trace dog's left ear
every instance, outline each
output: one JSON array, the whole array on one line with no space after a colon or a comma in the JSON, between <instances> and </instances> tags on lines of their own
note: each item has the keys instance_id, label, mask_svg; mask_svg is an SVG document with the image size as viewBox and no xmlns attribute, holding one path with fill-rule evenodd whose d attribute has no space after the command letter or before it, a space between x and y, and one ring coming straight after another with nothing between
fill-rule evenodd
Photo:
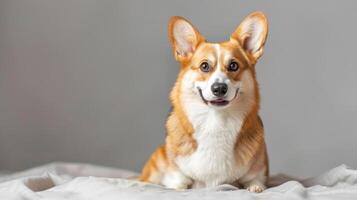
<instances>
[{"instance_id":1,"label":"dog's left ear","mask_svg":"<svg viewBox=\"0 0 357 200\"><path fill-rule=\"evenodd\" d=\"M245 18L243 21L231 36L231 39L237 40L242 46L249 56L254 59L254 63L263 53L264 45L267 37L268 29L268 22L266 16L261 12L254 12Z\"/></svg>"}]
</instances>

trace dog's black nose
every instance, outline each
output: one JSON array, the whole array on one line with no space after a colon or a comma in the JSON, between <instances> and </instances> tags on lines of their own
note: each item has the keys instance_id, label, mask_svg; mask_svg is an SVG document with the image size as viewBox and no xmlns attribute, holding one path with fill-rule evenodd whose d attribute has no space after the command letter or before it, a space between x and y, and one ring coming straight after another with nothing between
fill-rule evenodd
<instances>
[{"instance_id":1,"label":"dog's black nose","mask_svg":"<svg viewBox=\"0 0 357 200\"><path fill-rule=\"evenodd\" d=\"M228 91L228 87L227 84L223 83L214 82L216 83L212 84L211 89L212 92L215 96L220 97L224 96L227 92Z\"/></svg>"}]
</instances>

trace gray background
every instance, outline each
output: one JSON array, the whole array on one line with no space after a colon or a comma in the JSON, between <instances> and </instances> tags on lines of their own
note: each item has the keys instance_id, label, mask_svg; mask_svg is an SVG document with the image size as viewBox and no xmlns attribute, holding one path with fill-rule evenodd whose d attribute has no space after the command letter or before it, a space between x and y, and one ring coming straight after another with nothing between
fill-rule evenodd
<instances>
[{"instance_id":1,"label":"gray background","mask_svg":"<svg viewBox=\"0 0 357 200\"><path fill-rule=\"evenodd\" d=\"M178 64L174 61L167 39L167 21L171 15L182 15L191 20L209 41L220 41L228 39L229 35L246 15L255 10L263 10L270 20L270 31L264 55L256 67L262 95L262 116L264 120L272 173L283 172L299 176L315 175L343 163L357 168L356 150L357 94L355 87L357 83L356 74L357 18L356 5L354 1L184 1L132 1L107 1L79 0L73 1L1 0L0 5L0 169L19 170L53 161L65 161L86 162L116 167L139 170L149 155L164 138L164 123L169 109L168 94L178 71Z\"/></svg>"}]
</instances>

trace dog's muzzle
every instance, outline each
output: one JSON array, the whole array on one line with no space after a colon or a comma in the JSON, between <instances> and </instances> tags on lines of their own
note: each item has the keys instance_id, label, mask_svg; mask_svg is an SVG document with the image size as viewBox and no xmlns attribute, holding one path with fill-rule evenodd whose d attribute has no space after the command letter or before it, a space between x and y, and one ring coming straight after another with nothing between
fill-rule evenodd
<instances>
[{"instance_id":1,"label":"dog's muzzle","mask_svg":"<svg viewBox=\"0 0 357 200\"><path fill-rule=\"evenodd\" d=\"M203 95L202 90L200 87L197 87L197 89L201 98L204 103L208 105L209 104L216 106L223 106L227 105L236 98L237 98L239 90L239 88L236 89L236 91L235 95L231 100L227 100L222 98L220 98L213 100L209 101L205 99ZM223 92L225 93L228 91Z\"/></svg>"}]
</instances>

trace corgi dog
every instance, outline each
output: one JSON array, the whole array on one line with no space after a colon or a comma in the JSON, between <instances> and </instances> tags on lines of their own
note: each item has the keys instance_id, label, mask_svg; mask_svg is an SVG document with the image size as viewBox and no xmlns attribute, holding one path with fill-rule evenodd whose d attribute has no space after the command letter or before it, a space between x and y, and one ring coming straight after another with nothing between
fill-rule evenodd
<instances>
[{"instance_id":1,"label":"corgi dog","mask_svg":"<svg viewBox=\"0 0 357 200\"><path fill-rule=\"evenodd\" d=\"M252 192L261 192L265 189L268 175L268 160L262 121L258 113L260 102L259 92L255 69L255 64L263 53L264 45L267 37L268 27L267 19L262 12L255 12L246 17L243 21L231 35L229 40L221 43L209 43L191 23L182 17L175 16L170 19L168 28L169 38L175 58L181 66L176 82L170 94L170 100L173 108L167 120L166 127L167 133L165 143L155 151L145 165L139 178L141 181L153 183L176 189L212 187L222 184L233 184L241 186Z\"/></svg>"}]
</instances>

